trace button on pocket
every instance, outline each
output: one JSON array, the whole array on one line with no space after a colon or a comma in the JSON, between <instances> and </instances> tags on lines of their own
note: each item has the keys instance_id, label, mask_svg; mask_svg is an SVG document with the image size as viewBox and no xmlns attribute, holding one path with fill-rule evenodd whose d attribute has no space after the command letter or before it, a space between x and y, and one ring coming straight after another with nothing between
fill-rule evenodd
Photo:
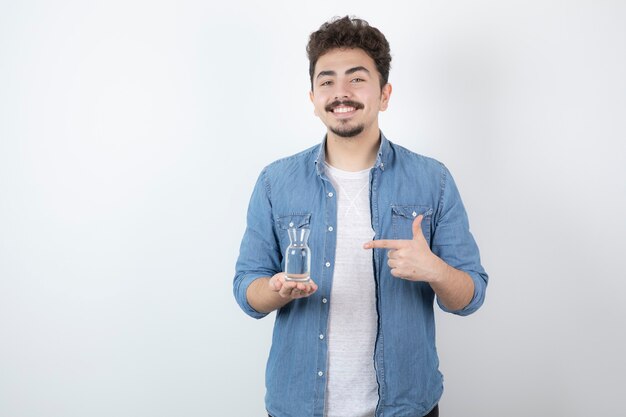
<instances>
[{"instance_id":1,"label":"button on pocket","mask_svg":"<svg viewBox=\"0 0 626 417\"><path fill-rule=\"evenodd\" d=\"M431 224L433 209L425 205L391 205L392 215L392 227L393 239L412 239L413 237L412 226L415 219L421 214L423 217L421 224L422 231L428 243L430 244Z\"/></svg>"}]
</instances>

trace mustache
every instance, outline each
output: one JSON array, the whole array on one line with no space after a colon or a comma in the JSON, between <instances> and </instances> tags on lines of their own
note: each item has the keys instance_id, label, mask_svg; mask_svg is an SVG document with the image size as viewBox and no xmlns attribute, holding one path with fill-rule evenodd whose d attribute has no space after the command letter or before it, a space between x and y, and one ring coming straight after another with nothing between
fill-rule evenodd
<instances>
[{"instance_id":1,"label":"mustache","mask_svg":"<svg viewBox=\"0 0 626 417\"><path fill-rule=\"evenodd\" d=\"M361 103L349 100L345 100L341 101L337 100L324 107L327 112L331 112L335 107L342 106L353 107L358 110L359 109L363 109L364 105Z\"/></svg>"}]
</instances>

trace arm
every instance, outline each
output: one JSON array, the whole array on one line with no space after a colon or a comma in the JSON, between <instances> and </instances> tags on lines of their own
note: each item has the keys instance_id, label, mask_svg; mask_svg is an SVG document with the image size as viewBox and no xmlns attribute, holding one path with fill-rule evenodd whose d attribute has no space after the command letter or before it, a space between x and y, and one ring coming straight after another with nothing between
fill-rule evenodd
<instances>
[{"instance_id":1,"label":"arm","mask_svg":"<svg viewBox=\"0 0 626 417\"><path fill-rule=\"evenodd\" d=\"M467 315L476 311L484 302L488 280L488 276L481 264L479 249L470 231L469 220L459 192L452 176L445 166L441 165L442 181L443 186L439 204L434 217L435 225L431 242L432 252L456 270L464 272L473 282L473 294L469 299L468 304L461 309L455 309L447 305L444 298L440 298L438 293L437 300L441 308L445 311L460 315Z\"/></svg>"},{"instance_id":2,"label":"arm","mask_svg":"<svg viewBox=\"0 0 626 417\"><path fill-rule=\"evenodd\" d=\"M364 249L379 248L391 249L388 252L388 264L391 269L391 274L396 277L414 281L421 281L428 282L436 294L440 302L449 310L461 310L469 304L474 294L474 282L468 274L449 265L431 251L421 229L422 214L413 221L413 240L380 240L368 242L364 245Z\"/></svg>"},{"instance_id":3,"label":"arm","mask_svg":"<svg viewBox=\"0 0 626 417\"><path fill-rule=\"evenodd\" d=\"M394 276L410 280L428 282L436 294L438 303L443 310L460 315L468 315L477 310L483 303L487 285L488 277L480 262L479 250L469 230L469 222L458 191L449 171L442 164L442 191L437 212L437 220L430 247L421 230L422 216L418 216L413 223L413 240L380 240L365 243L364 248L384 248L391 249L388 253L389 258L388 263Z\"/></svg>"},{"instance_id":4,"label":"arm","mask_svg":"<svg viewBox=\"0 0 626 417\"><path fill-rule=\"evenodd\" d=\"M270 189L265 170L259 176L250 200L247 216L247 226L241 243L239 255L236 266L236 272L233 282L233 292L237 302L245 313L255 318L262 318L272 311L283 306L294 299L304 297L313 293L317 288L314 282L305 283L285 282L282 270L282 257L274 228L270 195ZM297 286L299 291L294 292Z\"/></svg>"}]
</instances>

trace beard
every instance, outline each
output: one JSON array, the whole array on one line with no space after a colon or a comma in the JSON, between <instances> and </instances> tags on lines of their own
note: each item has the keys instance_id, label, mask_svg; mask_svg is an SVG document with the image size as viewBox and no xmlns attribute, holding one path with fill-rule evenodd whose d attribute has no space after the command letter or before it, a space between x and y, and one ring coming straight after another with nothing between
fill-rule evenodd
<instances>
[{"instance_id":1,"label":"beard","mask_svg":"<svg viewBox=\"0 0 626 417\"><path fill-rule=\"evenodd\" d=\"M344 124L340 124L342 125L338 127L329 127L330 131L340 137L346 138L350 138L358 135L363 132L365 128L365 124L360 124L353 126L348 126Z\"/></svg>"},{"instance_id":2,"label":"beard","mask_svg":"<svg viewBox=\"0 0 626 417\"><path fill-rule=\"evenodd\" d=\"M340 123L339 127L329 127L330 131L340 137L347 138L353 137L358 135L363 132L365 128L365 124L358 124L354 126L348 126L349 121L344 120L339 122ZM336 100L325 107L326 112L332 112L334 108L340 106L340 105L353 107L357 110L360 110L364 108L363 104L359 102L350 100Z\"/></svg>"}]
</instances>

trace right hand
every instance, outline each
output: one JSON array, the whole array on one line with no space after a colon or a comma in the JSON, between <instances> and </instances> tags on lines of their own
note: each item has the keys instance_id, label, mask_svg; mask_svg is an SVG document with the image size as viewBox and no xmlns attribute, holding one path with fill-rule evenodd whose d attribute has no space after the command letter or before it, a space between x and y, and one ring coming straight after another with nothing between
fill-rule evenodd
<instances>
[{"instance_id":1,"label":"right hand","mask_svg":"<svg viewBox=\"0 0 626 417\"><path fill-rule=\"evenodd\" d=\"M295 299L307 297L314 293L318 288L314 281L310 279L306 282L287 281L285 278L286 274L284 272L280 272L271 277L268 282L269 286L271 290L278 293L282 298L291 299Z\"/></svg>"}]
</instances>

